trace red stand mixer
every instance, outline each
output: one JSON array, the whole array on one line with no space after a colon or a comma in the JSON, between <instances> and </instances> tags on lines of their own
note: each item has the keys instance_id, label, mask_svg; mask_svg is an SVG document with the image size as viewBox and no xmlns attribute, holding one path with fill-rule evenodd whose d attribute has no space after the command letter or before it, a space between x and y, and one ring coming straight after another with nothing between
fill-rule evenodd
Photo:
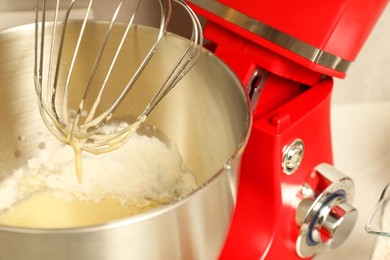
<instances>
[{"instance_id":1,"label":"red stand mixer","mask_svg":"<svg viewBox=\"0 0 390 260\"><path fill-rule=\"evenodd\" d=\"M299 259L312 257L326 246L336 247L344 241L352 229L357 217L357 211L350 205L354 189L352 180L333 168L330 126L330 103L333 84L332 77L344 78L349 65L353 62L386 5L388 1L351 0L339 1L277 1L190 0L189 3L196 13L208 20L203 34L210 42L206 45L236 72L250 96L253 110L253 125L250 139L242 160L242 170L236 209L231 228L220 259Z\"/></svg>"}]
</instances>

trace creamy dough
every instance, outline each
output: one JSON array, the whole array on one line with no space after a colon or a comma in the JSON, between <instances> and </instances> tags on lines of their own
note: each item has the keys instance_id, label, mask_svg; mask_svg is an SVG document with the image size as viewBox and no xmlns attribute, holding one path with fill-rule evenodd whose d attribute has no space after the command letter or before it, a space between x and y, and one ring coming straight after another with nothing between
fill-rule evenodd
<instances>
[{"instance_id":1,"label":"creamy dough","mask_svg":"<svg viewBox=\"0 0 390 260\"><path fill-rule=\"evenodd\" d=\"M22 227L47 228L62 228L79 227L99 224L123 218L143 212L158 206L157 202L150 205L142 208L134 205L121 205L116 199L106 198L97 203L93 202L71 201L67 201L60 198L49 192L39 192L20 202L10 208L0 215L0 225Z\"/></svg>"},{"instance_id":2,"label":"creamy dough","mask_svg":"<svg viewBox=\"0 0 390 260\"><path fill-rule=\"evenodd\" d=\"M63 228L95 225L141 213L164 204L172 202L188 194L197 187L193 174L185 170L182 158L175 144L167 144L154 137L143 136L135 134L122 148L109 153L96 156L89 154L83 154L83 180L81 184L75 175L74 156L70 147L65 145L53 151L47 151L47 156L39 160L35 158L28 161L22 168L18 169L7 179L0 183L0 225L36 228Z\"/></svg>"}]
</instances>

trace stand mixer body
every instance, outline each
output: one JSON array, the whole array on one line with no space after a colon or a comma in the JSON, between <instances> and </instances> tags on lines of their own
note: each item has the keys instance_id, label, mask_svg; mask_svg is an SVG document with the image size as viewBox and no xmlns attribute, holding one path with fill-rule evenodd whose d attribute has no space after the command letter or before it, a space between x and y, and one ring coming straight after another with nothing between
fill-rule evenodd
<instances>
[{"instance_id":1,"label":"stand mixer body","mask_svg":"<svg viewBox=\"0 0 390 260\"><path fill-rule=\"evenodd\" d=\"M333 168L330 123L330 108L333 83L332 77L344 78L349 66L355 59L388 1L353 0L337 1L276 1L190 0L189 3L196 13L207 20L204 32L209 48L235 71L249 94L252 103L253 123L250 139L243 156L236 210L221 259L299 259L312 257L326 246L336 247L344 241L352 229L358 213L349 203L353 197L353 181Z\"/></svg>"}]
</instances>

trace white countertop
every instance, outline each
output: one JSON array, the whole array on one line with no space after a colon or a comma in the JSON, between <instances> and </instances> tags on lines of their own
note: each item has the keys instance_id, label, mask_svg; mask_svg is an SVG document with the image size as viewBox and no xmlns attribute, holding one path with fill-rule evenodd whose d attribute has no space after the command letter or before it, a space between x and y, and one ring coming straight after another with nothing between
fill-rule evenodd
<instances>
[{"instance_id":1,"label":"white countertop","mask_svg":"<svg viewBox=\"0 0 390 260\"><path fill-rule=\"evenodd\" d=\"M370 259L374 249L376 236L366 233L364 228L369 215L377 202L383 189L390 180L390 102L363 103L353 104L333 105L332 110L332 129L335 167L339 170L353 179L355 183L355 196L353 204L359 211L358 221L348 240L337 249L326 249L314 259L317 260L343 259L364 260ZM388 246L389 256L381 259L390 259L390 246Z\"/></svg>"}]
</instances>

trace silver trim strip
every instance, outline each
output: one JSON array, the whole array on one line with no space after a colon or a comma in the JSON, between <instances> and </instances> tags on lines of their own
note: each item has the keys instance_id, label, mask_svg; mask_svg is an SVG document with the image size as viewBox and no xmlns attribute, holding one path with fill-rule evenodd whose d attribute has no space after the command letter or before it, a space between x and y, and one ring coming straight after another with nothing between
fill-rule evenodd
<instances>
[{"instance_id":1,"label":"silver trim strip","mask_svg":"<svg viewBox=\"0 0 390 260\"><path fill-rule=\"evenodd\" d=\"M188 2L192 3L222 18L227 21L232 23L271 42L315 63L340 72L345 73L347 70L351 62L340 57L327 52L282 32L265 24L246 15L234 9L220 3L215 0L189 0Z\"/></svg>"}]
</instances>

